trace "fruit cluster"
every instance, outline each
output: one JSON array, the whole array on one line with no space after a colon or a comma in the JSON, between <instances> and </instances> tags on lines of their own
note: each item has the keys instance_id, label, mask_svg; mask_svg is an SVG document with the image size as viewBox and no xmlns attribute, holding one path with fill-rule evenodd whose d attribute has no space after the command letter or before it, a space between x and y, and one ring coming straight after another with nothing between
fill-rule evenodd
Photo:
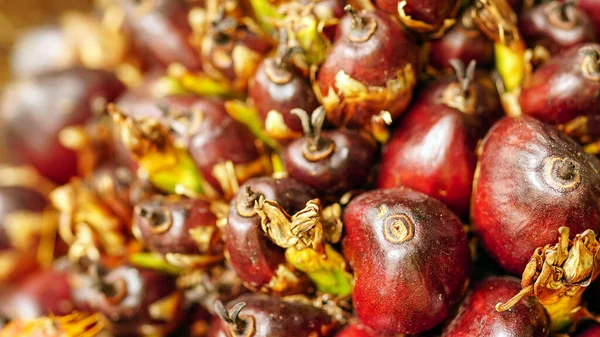
<instances>
[{"instance_id":1,"label":"fruit cluster","mask_svg":"<svg viewBox=\"0 0 600 337\"><path fill-rule=\"evenodd\" d=\"M381 337L521 337L600 337L600 244L596 235L600 226L600 0L558 1L496 0L104 0L90 13L64 13L55 23L28 31L20 38L11 57L15 79L5 87L0 102L0 127L8 157L0 172L0 336Z\"/></svg>"}]
</instances>

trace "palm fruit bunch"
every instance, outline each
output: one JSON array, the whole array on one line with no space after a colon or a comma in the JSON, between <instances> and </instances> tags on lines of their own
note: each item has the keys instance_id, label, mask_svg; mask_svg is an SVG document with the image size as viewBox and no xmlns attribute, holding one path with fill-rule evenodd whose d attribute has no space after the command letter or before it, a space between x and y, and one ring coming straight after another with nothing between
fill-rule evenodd
<instances>
[{"instance_id":1,"label":"palm fruit bunch","mask_svg":"<svg viewBox=\"0 0 600 337\"><path fill-rule=\"evenodd\" d=\"M49 24L23 32L10 55L13 79L4 86L0 99L0 133L4 156L0 171L0 336L304 337L600 337L600 244L596 235L600 227L600 0L102 0L89 12L66 11Z\"/></svg>"}]
</instances>

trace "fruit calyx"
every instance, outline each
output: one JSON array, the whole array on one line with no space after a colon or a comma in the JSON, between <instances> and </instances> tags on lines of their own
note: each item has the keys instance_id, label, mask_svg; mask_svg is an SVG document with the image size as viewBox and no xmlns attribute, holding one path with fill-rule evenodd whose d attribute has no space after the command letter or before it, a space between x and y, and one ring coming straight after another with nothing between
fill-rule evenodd
<instances>
[{"instance_id":1,"label":"fruit calyx","mask_svg":"<svg viewBox=\"0 0 600 337\"><path fill-rule=\"evenodd\" d=\"M554 2L550 3L546 9L546 14L549 22L556 27L563 29L571 29L577 26L579 19L576 12L576 2L572 0L568 0L563 2Z\"/></svg>"},{"instance_id":2,"label":"fruit calyx","mask_svg":"<svg viewBox=\"0 0 600 337\"><path fill-rule=\"evenodd\" d=\"M570 229L564 226L559 228L558 244L552 246L548 245L543 248L537 248L526 267L522 277L522 290L515 296L505 303L496 304L496 310L500 312L507 311L526 296L535 296L546 309L553 324L552 330L560 330L570 322L570 312L579 305L584 289L600 274L600 244L597 240L593 230L587 230L580 234L577 234L573 240L569 240Z\"/></svg>"},{"instance_id":3,"label":"fruit calyx","mask_svg":"<svg viewBox=\"0 0 600 337\"><path fill-rule=\"evenodd\" d=\"M240 302L235 305L229 310L226 309L221 301L217 300L214 305L214 311L222 320L228 324L230 332L233 336L240 337L250 337L254 335L255 331L255 321L253 317L245 317L243 318L239 315L242 309L246 306L246 302Z\"/></svg>"},{"instance_id":4,"label":"fruit calyx","mask_svg":"<svg viewBox=\"0 0 600 337\"><path fill-rule=\"evenodd\" d=\"M254 209L254 205L259 199L261 195L253 191L248 184L244 189L244 190L239 193L236 199L236 209L239 215L246 217L251 217L257 214Z\"/></svg>"},{"instance_id":5,"label":"fruit calyx","mask_svg":"<svg viewBox=\"0 0 600 337\"><path fill-rule=\"evenodd\" d=\"M472 60L466 69L464 64L460 61L456 59L452 59L450 62L456 73L458 81L450 83L444 91L442 98L442 102L448 106L456 109L466 114L471 114L475 112L477 101L477 97L473 83L476 66L476 61Z\"/></svg>"},{"instance_id":6,"label":"fruit calyx","mask_svg":"<svg viewBox=\"0 0 600 337\"><path fill-rule=\"evenodd\" d=\"M568 192L577 189L581 182L581 176L579 168L575 162L568 158L562 158L553 156L547 158L544 162L544 179L547 184L553 188L561 192Z\"/></svg>"},{"instance_id":7,"label":"fruit calyx","mask_svg":"<svg viewBox=\"0 0 600 337\"><path fill-rule=\"evenodd\" d=\"M305 208L293 215L288 214L276 201L264 199L264 196L260 196L254 207L256 213L260 216L262 229L275 244L283 248L294 247L299 250L306 248L311 248L323 253L325 240L324 235L324 226L321 221L321 207L319 199L314 199L307 202Z\"/></svg>"},{"instance_id":8,"label":"fruit calyx","mask_svg":"<svg viewBox=\"0 0 600 337\"><path fill-rule=\"evenodd\" d=\"M290 82L293 77L293 73L290 68L291 66L291 57L296 54L303 53L303 49L298 46L290 46L288 43L288 31L284 28L280 28L280 43L275 57L266 60L267 64L265 70L268 77L271 81L277 84L282 85Z\"/></svg>"},{"instance_id":9,"label":"fruit calyx","mask_svg":"<svg viewBox=\"0 0 600 337\"><path fill-rule=\"evenodd\" d=\"M326 158L334 152L335 148L335 144L331 139L321 137L322 126L325 120L326 114L325 108L321 106L313 111L312 116L309 117L308 113L305 110L296 108L289 111L301 120L303 130L305 137L305 142L302 151L304 157L310 161L318 161Z\"/></svg>"},{"instance_id":10,"label":"fruit calyx","mask_svg":"<svg viewBox=\"0 0 600 337\"><path fill-rule=\"evenodd\" d=\"M522 44L520 34L517 27L517 16L508 3L504 0L477 0L475 10L472 11L472 18L475 23L487 37L496 42L498 42L510 48L521 48Z\"/></svg>"},{"instance_id":11,"label":"fruit calyx","mask_svg":"<svg viewBox=\"0 0 600 337\"><path fill-rule=\"evenodd\" d=\"M596 48L592 46L585 46L580 49L578 53L584 57L581 64L581 68L584 75L588 79L596 81L600 81L600 51Z\"/></svg>"},{"instance_id":12,"label":"fruit calyx","mask_svg":"<svg viewBox=\"0 0 600 337\"><path fill-rule=\"evenodd\" d=\"M156 234L160 234L165 232L169 230L173 223L173 219L172 212L166 209L157 210L153 210L143 206L139 205L135 208L134 212L138 215L147 220L150 226L151 231Z\"/></svg>"},{"instance_id":13,"label":"fruit calyx","mask_svg":"<svg viewBox=\"0 0 600 337\"><path fill-rule=\"evenodd\" d=\"M375 32L377 28L377 22L374 20L362 14L357 12L351 5L345 5L344 10L351 16L352 20L352 28L348 35L349 40L353 42L360 43L368 41Z\"/></svg>"}]
</instances>

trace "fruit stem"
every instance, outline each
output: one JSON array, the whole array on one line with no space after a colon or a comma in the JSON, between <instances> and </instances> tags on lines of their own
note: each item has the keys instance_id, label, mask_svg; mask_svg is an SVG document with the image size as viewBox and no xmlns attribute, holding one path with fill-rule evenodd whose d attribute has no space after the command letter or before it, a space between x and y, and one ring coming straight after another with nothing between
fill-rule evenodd
<instances>
[{"instance_id":1,"label":"fruit stem","mask_svg":"<svg viewBox=\"0 0 600 337\"><path fill-rule=\"evenodd\" d=\"M217 44L223 45L228 43L231 39L231 33L237 26L237 22L226 14L224 6L220 5L217 10L217 12L211 23L212 28L214 32L213 39Z\"/></svg>"},{"instance_id":2,"label":"fruit stem","mask_svg":"<svg viewBox=\"0 0 600 337\"><path fill-rule=\"evenodd\" d=\"M468 66L465 71L465 65L460 60L456 59L452 59L450 62L451 66L453 67L455 71L460 84L461 91L460 93L465 99L469 97L469 87L473 82L475 74L476 66L476 60L471 60Z\"/></svg>"},{"instance_id":3,"label":"fruit stem","mask_svg":"<svg viewBox=\"0 0 600 337\"><path fill-rule=\"evenodd\" d=\"M496 311L501 312L508 311L514 306L522 299L530 294L533 290L533 285L529 285L521 290L521 291L506 302L504 303L501 302L497 303L495 307Z\"/></svg>"},{"instance_id":4,"label":"fruit stem","mask_svg":"<svg viewBox=\"0 0 600 337\"><path fill-rule=\"evenodd\" d=\"M230 326L231 330L238 336L244 333L244 332L248 326L248 322L240 317L239 314L247 304L244 302L240 302L233 306L231 310L226 309L221 301L217 300L214 305L214 310L217 315Z\"/></svg>"},{"instance_id":5,"label":"fruit stem","mask_svg":"<svg viewBox=\"0 0 600 337\"><path fill-rule=\"evenodd\" d=\"M301 121L306 141L303 151L305 158L312 161L317 161L325 158L333 152L335 145L331 140L322 138L321 135L322 127L325 121L326 113L325 108L321 106L314 110L310 118L308 114L305 110L296 108L291 110L290 112L298 117Z\"/></svg>"},{"instance_id":6,"label":"fruit stem","mask_svg":"<svg viewBox=\"0 0 600 337\"><path fill-rule=\"evenodd\" d=\"M344 7L345 12L351 15L352 21L352 28L355 29L363 29L366 23L366 22L365 18L358 14L358 12L354 9L352 5L348 4Z\"/></svg>"},{"instance_id":7,"label":"fruit stem","mask_svg":"<svg viewBox=\"0 0 600 337\"><path fill-rule=\"evenodd\" d=\"M271 61L266 61L268 62L265 70L268 77L274 83L282 85L288 83L292 80L293 74L290 70L290 60L293 55L303 53L303 49L298 46L290 46L288 43L288 31L283 26L280 30L280 40L276 55Z\"/></svg>"}]
</instances>

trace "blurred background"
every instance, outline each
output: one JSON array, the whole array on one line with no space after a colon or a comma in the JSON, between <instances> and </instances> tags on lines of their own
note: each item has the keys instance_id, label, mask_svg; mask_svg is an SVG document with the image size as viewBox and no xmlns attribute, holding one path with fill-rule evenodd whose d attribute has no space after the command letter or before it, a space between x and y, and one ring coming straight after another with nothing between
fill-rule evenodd
<instances>
[{"instance_id":1,"label":"blurred background","mask_svg":"<svg viewBox=\"0 0 600 337\"><path fill-rule=\"evenodd\" d=\"M8 62L10 55L11 46L20 33L30 27L41 24L53 22L59 13L65 9L74 10L88 9L92 7L94 0L0 0L0 88L10 77L10 70L8 66Z\"/></svg>"}]
</instances>

